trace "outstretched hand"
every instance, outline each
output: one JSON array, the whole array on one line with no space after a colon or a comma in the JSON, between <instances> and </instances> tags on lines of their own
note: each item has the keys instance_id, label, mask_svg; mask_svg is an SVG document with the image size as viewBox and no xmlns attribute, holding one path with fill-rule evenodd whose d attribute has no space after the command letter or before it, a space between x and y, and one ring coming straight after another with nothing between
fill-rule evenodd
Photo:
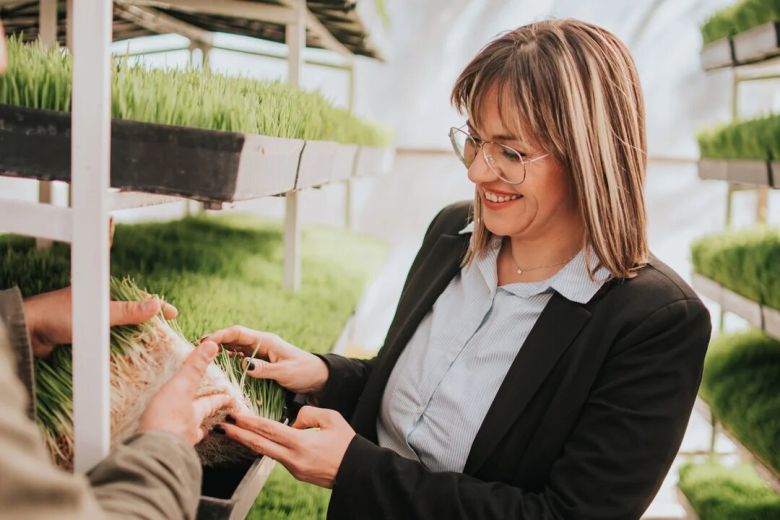
<instances>
[{"instance_id":1,"label":"outstretched hand","mask_svg":"<svg viewBox=\"0 0 780 520\"><path fill-rule=\"evenodd\" d=\"M26 298L23 303L28 330L34 356L41 358L48 356L57 344L69 344L72 340L72 302L71 287L53 291ZM177 314L176 308L158 298L154 297L142 302L126 301L110 301L110 326L140 324L152 318L162 312L165 319L174 319Z\"/></svg>"},{"instance_id":2,"label":"outstretched hand","mask_svg":"<svg viewBox=\"0 0 780 520\"><path fill-rule=\"evenodd\" d=\"M323 390L329 376L328 367L320 358L285 341L275 334L255 330L236 325L204 336L203 340L212 341L227 348L251 356L254 352L257 359L247 359L247 372L251 377L274 380L283 387L295 393L315 395Z\"/></svg>"},{"instance_id":3,"label":"outstretched hand","mask_svg":"<svg viewBox=\"0 0 780 520\"><path fill-rule=\"evenodd\" d=\"M179 435L192 445L199 443L209 432L202 427L204 419L234 404L233 398L225 393L216 393L195 399L195 397L208 367L218 352L220 347L211 342L204 342L187 357L182 367L157 393L150 401L140 421L138 432L165 431Z\"/></svg>"},{"instance_id":4,"label":"outstretched hand","mask_svg":"<svg viewBox=\"0 0 780 520\"><path fill-rule=\"evenodd\" d=\"M292 427L287 426L275 421L248 415L229 415L226 423L221 424L214 428L215 432L222 433L245 446L256 453L269 456L284 465L296 479L327 488L332 488L347 449L356 434L341 414L333 410L304 406L299 412L296 420Z\"/></svg>"}]
</instances>

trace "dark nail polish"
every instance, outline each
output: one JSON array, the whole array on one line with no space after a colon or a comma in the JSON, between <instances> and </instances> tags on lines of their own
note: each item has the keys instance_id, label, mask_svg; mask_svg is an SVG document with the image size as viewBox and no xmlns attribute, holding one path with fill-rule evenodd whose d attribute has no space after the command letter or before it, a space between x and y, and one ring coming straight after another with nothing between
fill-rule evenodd
<instances>
[{"instance_id":1,"label":"dark nail polish","mask_svg":"<svg viewBox=\"0 0 780 520\"><path fill-rule=\"evenodd\" d=\"M248 365L248 369L249 371L253 371L255 368L255 364L253 362L249 362Z\"/></svg>"},{"instance_id":2,"label":"dark nail polish","mask_svg":"<svg viewBox=\"0 0 780 520\"><path fill-rule=\"evenodd\" d=\"M230 424L236 424L236 420L235 417L229 414L225 416L225 421Z\"/></svg>"},{"instance_id":3,"label":"dark nail polish","mask_svg":"<svg viewBox=\"0 0 780 520\"><path fill-rule=\"evenodd\" d=\"M223 436L226 432L225 430L222 426L218 425L217 425L212 428L212 432L218 434L222 434Z\"/></svg>"}]
</instances>

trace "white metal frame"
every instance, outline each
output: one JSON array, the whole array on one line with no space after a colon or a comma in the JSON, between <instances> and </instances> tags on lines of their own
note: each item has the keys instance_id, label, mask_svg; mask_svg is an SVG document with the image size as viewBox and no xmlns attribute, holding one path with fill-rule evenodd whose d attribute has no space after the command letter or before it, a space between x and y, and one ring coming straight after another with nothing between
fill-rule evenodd
<instances>
[{"instance_id":1,"label":"white metal frame","mask_svg":"<svg viewBox=\"0 0 780 520\"><path fill-rule=\"evenodd\" d=\"M76 471L86 472L107 454L110 446L109 294L110 258L109 213L113 210L177 201L182 199L146 194L110 191L111 123L111 39L113 3L102 0L65 0L67 5L67 41L74 57L71 132L71 207L58 207L48 203L45 192L38 203L0 199L0 208L5 216L0 222L0 231L71 243L71 266L73 318L73 386ZM166 25L175 30L170 20L144 10L143 6L168 6L189 10L277 22L285 24L290 85L299 86L307 28L319 35L325 46L341 54L350 53L309 13L304 0L285 0L284 7L233 0L215 2L208 0L122 0L121 4L139 9L129 11L147 23ZM284 283L289 288L296 291L300 286L300 237L298 195L293 190L286 198ZM41 37L46 44L56 44L56 0L41 0ZM190 33L206 46L210 44L209 33ZM354 94L353 68L350 62L350 109Z\"/></svg>"}]
</instances>

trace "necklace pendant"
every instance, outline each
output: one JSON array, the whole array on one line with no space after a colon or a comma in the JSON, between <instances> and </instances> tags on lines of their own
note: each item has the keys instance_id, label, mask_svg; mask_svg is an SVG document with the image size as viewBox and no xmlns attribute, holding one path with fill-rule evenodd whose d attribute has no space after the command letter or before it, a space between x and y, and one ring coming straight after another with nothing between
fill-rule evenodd
<instances>
[{"instance_id":1,"label":"necklace pendant","mask_svg":"<svg viewBox=\"0 0 780 520\"><path fill-rule=\"evenodd\" d=\"M518 268L516 272L518 275L522 275L523 274L523 270Z\"/></svg>"}]
</instances>

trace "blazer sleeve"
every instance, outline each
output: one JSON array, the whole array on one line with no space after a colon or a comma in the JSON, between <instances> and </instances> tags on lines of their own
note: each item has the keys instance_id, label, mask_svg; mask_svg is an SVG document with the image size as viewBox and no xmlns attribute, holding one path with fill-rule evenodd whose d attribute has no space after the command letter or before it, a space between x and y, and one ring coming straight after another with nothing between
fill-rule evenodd
<instances>
[{"instance_id":1,"label":"blazer sleeve","mask_svg":"<svg viewBox=\"0 0 780 520\"><path fill-rule=\"evenodd\" d=\"M335 481L329 511L329 518L505 519L623 519L639 518L658 489L679 448L697 392L711 326L708 312L698 300L683 299L666 305L646 318L641 325L615 342L590 392L579 417L550 473L546 487L537 491L529 491L503 483L487 482L460 473L427 471L420 463L406 459L361 437L355 437L348 448Z\"/></svg>"},{"instance_id":2,"label":"blazer sleeve","mask_svg":"<svg viewBox=\"0 0 780 520\"><path fill-rule=\"evenodd\" d=\"M333 409L340 412L348 421L351 419L359 398L372 371L382 353L381 348L378 355L368 360L349 358L336 354L316 355L324 361L328 368L329 374L328 380L324 389L313 402L319 407ZM411 279L427 255L436 238L447 230L441 229L449 222L448 213L457 211L465 214L463 210L467 204L460 203L443 208L434 218L425 233L423 242L409 270L402 290L401 299L406 292ZM457 222L462 226L466 222ZM393 330L394 324L388 329ZM397 314L393 321L398 318Z\"/></svg>"}]
</instances>

